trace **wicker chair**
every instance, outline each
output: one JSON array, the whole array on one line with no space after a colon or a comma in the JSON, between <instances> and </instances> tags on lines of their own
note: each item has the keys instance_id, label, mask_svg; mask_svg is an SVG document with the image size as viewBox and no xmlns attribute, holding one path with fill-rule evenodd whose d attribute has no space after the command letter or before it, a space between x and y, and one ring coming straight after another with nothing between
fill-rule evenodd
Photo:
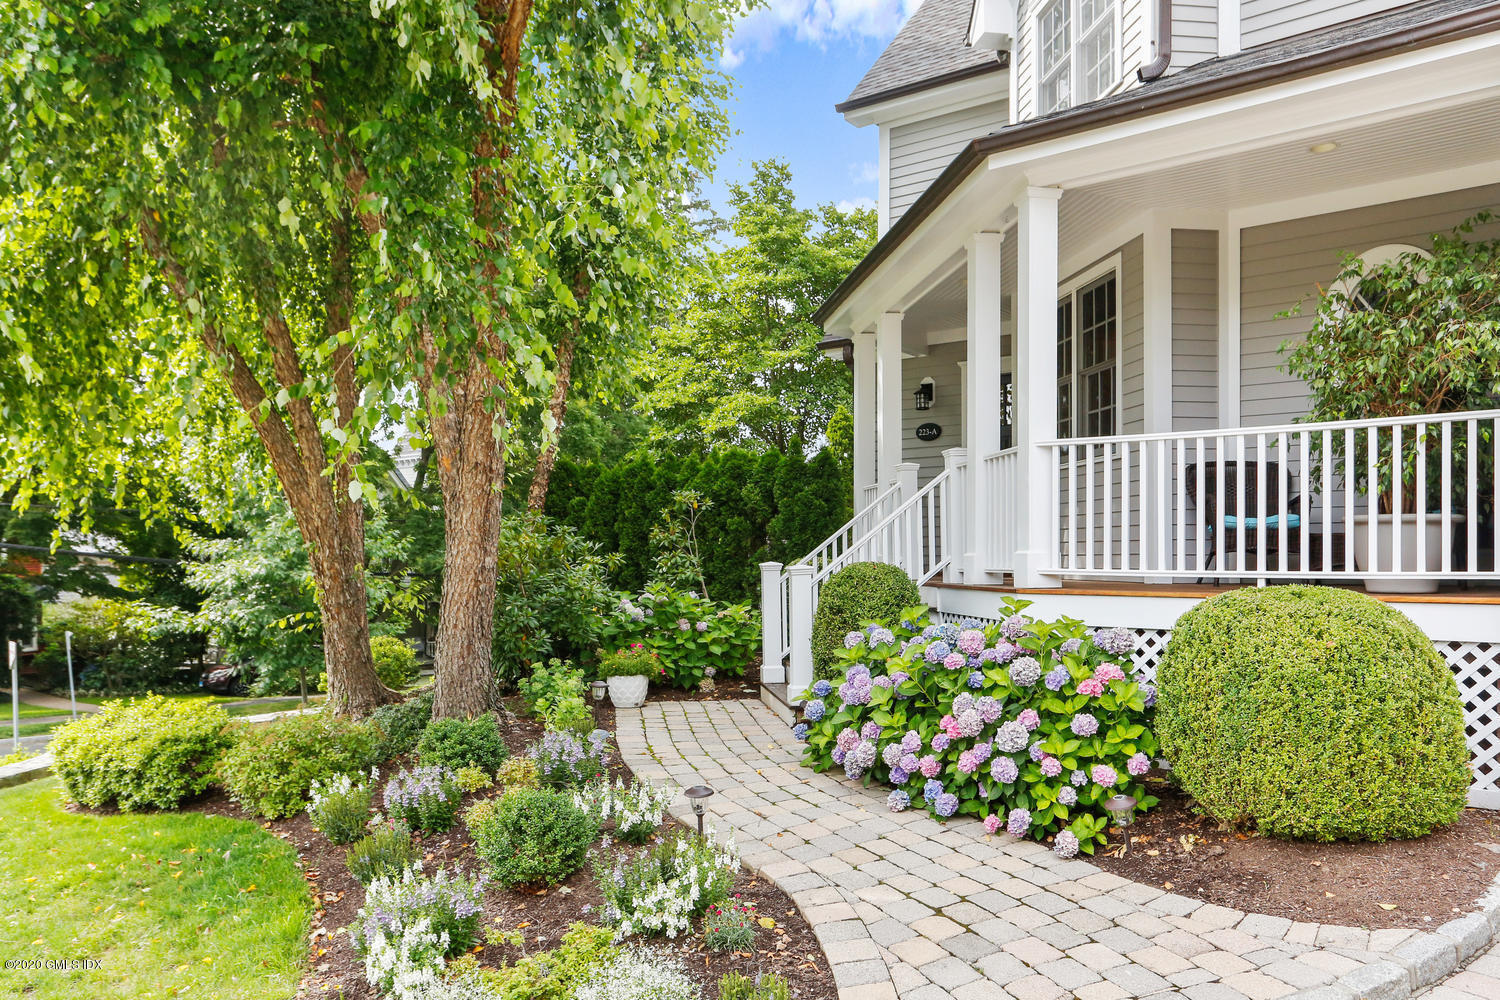
<instances>
[{"instance_id":1,"label":"wicker chair","mask_svg":"<svg viewBox=\"0 0 1500 1000\"><path fill-rule=\"evenodd\" d=\"M1279 463L1268 461L1263 466L1267 475L1264 517L1259 509L1258 463L1244 463L1244 516L1237 510L1240 462L1226 460L1222 465L1225 477L1223 496L1225 510L1221 513L1216 510L1218 498L1217 473L1220 466L1217 462L1203 463L1204 495L1202 504L1205 515L1208 548L1205 567L1216 567L1219 539L1222 533L1226 550L1235 551L1237 533L1242 530L1246 533L1245 545L1247 557L1258 550L1258 531L1266 529L1266 549L1268 557L1277 550L1283 520L1288 532L1289 546L1297 546L1300 538L1301 515L1296 512L1300 502L1300 494L1289 494L1285 506L1281 504L1280 472ZM1197 463L1185 466L1186 493L1190 502L1198 506L1197 488L1198 478ZM1246 567L1236 567L1236 571L1243 571Z\"/></svg>"}]
</instances>

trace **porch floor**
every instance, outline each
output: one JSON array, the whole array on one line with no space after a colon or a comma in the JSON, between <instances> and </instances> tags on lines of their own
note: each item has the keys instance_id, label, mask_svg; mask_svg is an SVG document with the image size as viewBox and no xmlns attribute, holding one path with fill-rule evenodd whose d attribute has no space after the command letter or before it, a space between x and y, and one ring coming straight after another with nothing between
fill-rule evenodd
<instances>
[{"instance_id":1,"label":"porch floor","mask_svg":"<svg viewBox=\"0 0 1500 1000\"><path fill-rule=\"evenodd\" d=\"M967 584L938 580L930 581L923 586L941 589L954 589L1005 594L1034 595L1193 598L1204 598L1253 584L1212 584L1178 583L1154 584L1125 581L1066 580L1060 588L1017 588L1008 579L1003 584ZM1382 601L1402 603L1500 605L1500 585L1460 584L1442 584L1437 592L1413 594L1369 594ZM1362 585L1341 582L1329 585L1368 593Z\"/></svg>"}]
</instances>

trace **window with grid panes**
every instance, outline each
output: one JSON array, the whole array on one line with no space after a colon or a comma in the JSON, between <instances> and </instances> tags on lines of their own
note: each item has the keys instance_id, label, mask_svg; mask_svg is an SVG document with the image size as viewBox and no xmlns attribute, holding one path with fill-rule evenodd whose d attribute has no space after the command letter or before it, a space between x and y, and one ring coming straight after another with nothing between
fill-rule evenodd
<instances>
[{"instance_id":1,"label":"window with grid panes","mask_svg":"<svg viewBox=\"0 0 1500 1000\"><path fill-rule=\"evenodd\" d=\"M1058 437L1078 436L1089 437L1113 435L1118 427L1117 369L1118 361L1118 283L1116 274L1111 272L1077 288L1058 303L1058 382L1057 405Z\"/></svg>"},{"instance_id":2,"label":"window with grid panes","mask_svg":"<svg viewBox=\"0 0 1500 1000\"><path fill-rule=\"evenodd\" d=\"M1043 115L1095 100L1108 92L1119 78L1118 0L1051 0L1039 8L1034 39L1036 70L1037 114Z\"/></svg>"}]
</instances>

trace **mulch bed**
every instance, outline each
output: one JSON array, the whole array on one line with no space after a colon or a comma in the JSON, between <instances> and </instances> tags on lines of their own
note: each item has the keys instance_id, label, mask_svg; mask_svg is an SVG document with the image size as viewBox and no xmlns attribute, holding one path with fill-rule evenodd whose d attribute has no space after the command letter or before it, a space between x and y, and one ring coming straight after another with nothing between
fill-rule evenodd
<instances>
[{"instance_id":1,"label":"mulch bed","mask_svg":"<svg viewBox=\"0 0 1500 1000\"><path fill-rule=\"evenodd\" d=\"M1124 842L1120 830L1111 830L1109 847L1099 849L1093 859L1097 866L1126 878L1227 907L1304 921L1377 928L1431 928L1472 910L1500 872L1500 812L1467 808L1455 825L1414 840L1379 843L1318 843L1287 841L1227 829L1193 811L1190 798L1164 781L1151 779L1161 804L1129 826L1130 847L1122 857L1117 853Z\"/></svg>"},{"instance_id":2,"label":"mulch bed","mask_svg":"<svg viewBox=\"0 0 1500 1000\"><path fill-rule=\"evenodd\" d=\"M758 930L754 952L710 952L695 933L675 940L645 939L633 942L680 959L686 972L702 985L705 999L716 1000L719 977L733 970L752 977L763 972L784 976L798 1000L834 1000L838 994L827 961L811 929L790 899L775 886L742 868L732 890L742 901L754 903L759 914L776 920L776 928ZM336 997L346 1000L372 1000L376 995L365 980L363 964L344 929L353 922L364 900L364 889L347 871L344 860L347 848L331 845L304 815L258 825L295 846L317 901L308 971L298 995L311 998ZM589 863L559 886L540 891L508 890L492 884L485 894L485 926L523 933L528 953L553 948L574 921L594 922L602 898ZM475 871L479 865L462 818L449 832L423 838L424 866L430 873L440 866ZM506 739L514 755L543 734L541 723L520 713L520 701L507 702ZM514 947L487 944L474 955L482 966L500 966L521 956ZM221 794L188 807L241 819L251 818ZM614 712L607 702L597 709L596 722L613 732ZM616 755L610 776L629 779L630 773ZM470 799L498 793L491 788Z\"/></svg>"},{"instance_id":3,"label":"mulch bed","mask_svg":"<svg viewBox=\"0 0 1500 1000\"><path fill-rule=\"evenodd\" d=\"M761 657L757 654L745 669L743 678L719 678L711 689L683 690L652 685L650 693L651 701L698 701L752 699L759 699L761 676Z\"/></svg>"}]
</instances>

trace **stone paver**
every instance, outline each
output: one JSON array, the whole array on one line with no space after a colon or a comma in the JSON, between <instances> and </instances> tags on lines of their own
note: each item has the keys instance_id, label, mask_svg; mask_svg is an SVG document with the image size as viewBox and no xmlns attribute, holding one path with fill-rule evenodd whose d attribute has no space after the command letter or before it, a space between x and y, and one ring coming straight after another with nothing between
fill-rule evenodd
<instances>
[{"instance_id":1,"label":"stone paver","mask_svg":"<svg viewBox=\"0 0 1500 1000\"><path fill-rule=\"evenodd\" d=\"M1500 945L1490 944L1500 927L1500 888L1490 894L1486 910L1427 932L1391 932L1299 922L1226 908L1122 879L1080 859L1064 861L1032 841L988 836L972 818L939 823L918 810L889 813L882 793L800 767L800 748L785 725L757 701L655 703L617 713L619 750L637 776L687 785L705 783L716 789L706 808L718 827L733 825L744 863L774 881L793 899L824 945L841 1000L1168 1000L1355 1000L1364 996L1434 1000L1500 1000ZM682 801L672 808L679 820L693 822Z\"/></svg>"}]
</instances>

